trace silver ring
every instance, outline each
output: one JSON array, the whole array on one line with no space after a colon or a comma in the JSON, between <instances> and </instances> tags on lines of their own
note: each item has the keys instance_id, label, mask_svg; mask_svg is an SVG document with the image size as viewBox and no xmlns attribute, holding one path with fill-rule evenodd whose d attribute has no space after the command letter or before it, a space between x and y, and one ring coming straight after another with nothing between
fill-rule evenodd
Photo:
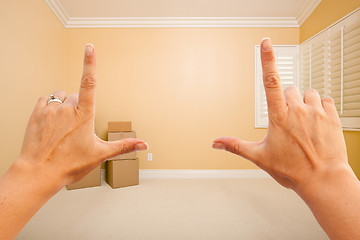
<instances>
[{"instance_id":1,"label":"silver ring","mask_svg":"<svg viewBox=\"0 0 360 240\"><path fill-rule=\"evenodd\" d=\"M63 103L61 99L57 97L52 94L51 93L50 98L48 101L48 104L52 102L56 102L62 104Z\"/></svg>"}]
</instances>

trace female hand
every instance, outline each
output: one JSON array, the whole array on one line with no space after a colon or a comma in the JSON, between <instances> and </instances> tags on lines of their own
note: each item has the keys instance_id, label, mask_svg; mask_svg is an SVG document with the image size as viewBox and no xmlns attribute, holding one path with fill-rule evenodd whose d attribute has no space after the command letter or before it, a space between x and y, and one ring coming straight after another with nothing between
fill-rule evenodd
<instances>
[{"instance_id":1,"label":"female hand","mask_svg":"<svg viewBox=\"0 0 360 240\"><path fill-rule=\"evenodd\" d=\"M237 138L229 137L224 137L216 139L212 146L217 149L223 149L239 155L251 161L267 172L282 185L295 190L312 179L316 175L331 169L349 169L345 144L341 125L333 100L329 98L325 98L321 100L317 91L311 89L305 92L303 100L297 87L289 87L283 92L279 76L276 67L275 57L270 40L266 39L262 42L261 49L261 55L263 74L263 80L267 98L269 122L267 134L261 142L247 142Z\"/></svg>"},{"instance_id":2,"label":"female hand","mask_svg":"<svg viewBox=\"0 0 360 240\"><path fill-rule=\"evenodd\" d=\"M87 44L85 52L83 74L79 94L66 95L64 91L56 91L53 95L59 100L48 103L49 97L41 97L38 101L28 123L20 156L0 180L0 233L1 239L14 239L17 234L43 204L67 184L80 180L89 172L110 157L136 150L144 150L148 147L146 143L137 139L128 139L112 142L105 142L98 138L94 133L96 70L96 60L94 48L91 44Z\"/></svg>"},{"instance_id":3,"label":"female hand","mask_svg":"<svg viewBox=\"0 0 360 240\"><path fill-rule=\"evenodd\" d=\"M72 94L66 97L65 91L56 91L53 95L59 98L64 103L54 102L48 103L48 97L41 97L35 107L28 124L18 164L31 166L34 167L51 178L56 178L61 184L61 186L72 183L81 179L89 172L107 159L114 156L136 150L143 150L147 149L147 144L140 140L136 139L125 139L120 141L110 142L103 141L96 136L94 132L95 102L96 72L96 58L93 45L87 44L85 52L83 74L81 82L79 94Z\"/></svg>"},{"instance_id":4,"label":"female hand","mask_svg":"<svg viewBox=\"0 0 360 240\"><path fill-rule=\"evenodd\" d=\"M265 88L268 107L269 122L267 135L259 142L248 142L232 137L224 137L216 139L213 143L213 147L217 149L224 149L248 159L267 172L283 186L293 189L308 205L319 223L331 239L360 239L360 204L360 184L348 163L346 149L340 121L333 100L329 98L320 99L318 92L314 90L306 90L303 100L296 86L287 88L283 94L279 76L277 72L274 53L269 38L262 41L261 54L263 73L263 80Z\"/></svg>"}]
</instances>

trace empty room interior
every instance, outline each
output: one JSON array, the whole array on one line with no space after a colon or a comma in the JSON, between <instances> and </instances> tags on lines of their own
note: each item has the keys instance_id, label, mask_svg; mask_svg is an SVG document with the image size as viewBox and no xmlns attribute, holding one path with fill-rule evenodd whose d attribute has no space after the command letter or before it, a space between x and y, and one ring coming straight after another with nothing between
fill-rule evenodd
<instances>
[{"instance_id":1,"label":"empty room interior","mask_svg":"<svg viewBox=\"0 0 360 240\"><path fill-rule=\"evenodd\" d=\"M96 52L96 83L94 133L104 141L119 141L130 138L145 140L149 149L113 156L94 167L81 179L67 184L42 206L16 236L17 240L104 239L245 239L249 240L268 239L329 239L329 234L320 225L309 207L295 191L257 166L262 166L246 159L251 153L233 154L228 151L241 152L239 148L222 151L212 148L214 140L225 135L257 143L270 133L269 122L271 108L267 105L268 91L263 84L262 49L261 44L264 38L271 38L282 88L296 86L302 96L309 89L316 89L321 98L329 97L333 98L345 141L348 162L356 176L360 176L360 0L207 0L32 0L3 1L0 8L1 40L1 55L0 59L2 90L1 96L2 125L0 176L4 175L21 153L27 124L40 96L48 97L57 90L63 90L68 96L79 91L83 70L85 47L92 43ZM50 99L61 102L65 101L54 96ZM36 173L43 175L41 167Z\"/></svg>"}]
</instances>

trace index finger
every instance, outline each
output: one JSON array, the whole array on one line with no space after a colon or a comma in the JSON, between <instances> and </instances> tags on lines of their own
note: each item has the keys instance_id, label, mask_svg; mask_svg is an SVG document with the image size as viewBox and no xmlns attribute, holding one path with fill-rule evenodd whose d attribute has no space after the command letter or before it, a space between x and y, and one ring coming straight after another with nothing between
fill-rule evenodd
<instances>
[{"instance_id":1,"label":"index finger","mask_svg":"<svg viewBox=\"0 0 360 240\"><path fill-rule=\"evenodd\" d=\"M82 111L87 112L93 113L95 108L95 101L96 79L96 58L94 46L91 44L87 44L86 46L84 59L83 74L82 78L79 92L78 109Z\"/></svg>"},{"instance_id":2,"label":"index finger","mask_svg":"<svg viewBox=\"0 0 360 240\"><path fill-rule=\"evenodd\" d=\"M279 75L277 71L275 56L271 41L268 37L262 41L261 46L261 57L263 76L263 82L265 89L268 108L269 116L275 114L281 113L285 110L286 106L280 79Z\"/></svg>"}]
</instances>

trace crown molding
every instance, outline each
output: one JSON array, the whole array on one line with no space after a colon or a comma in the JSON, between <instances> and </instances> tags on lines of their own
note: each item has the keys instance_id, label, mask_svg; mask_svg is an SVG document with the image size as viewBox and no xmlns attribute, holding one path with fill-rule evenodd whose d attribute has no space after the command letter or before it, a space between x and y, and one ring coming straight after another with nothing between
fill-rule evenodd
<instances>
[{"instance_id":1,"label":"crown molding","mask_svg":"<svg viewBox=\"0 0 360 240\"><path fill-rule=\"evenodd\" d=\"M323 0L309 0L304 7L298 14L296 18L299 26L301 26L311 14L317 7L321 2Z\"/></svg>"},{"instance_id":2,"label":"crown molding","mask_svg":"<svg viewBox=\"0 0 360 240\"><path fill-rule=\"evenodd\" d=\"M178 28L185 27L257 27L299 27L298 20L294 17L272 18L256 17L178 17L156 18L86 18L70 17L62 5L58 0L45 0L51 9L58 18L65 28L165 28L174 27Z\"/></svg>"},{"instance_id":3,"label":"crown molding","mask_svg":"<svg viewBox=\"0 0 360 240\"><path fill-rule=\"evenodd\" d=\"M295 18L235 18L223 17L191 18L187 17L167 18L70 18L65 23L65 28L163 28L174 27L178 28L185 27L299 27Z\"/></svg>"},{"instance_id":4,"label":"crown molding","mask_svg":"<svg viewBox=\"0 0 360 240\"><path fill-rule=\"evenodd\" d=\"M70 18L66 11L63 7L61 3L57 0L45 0L46 4L47 3L51 10L52 10L59 20L63 25L66 28L68 22Z\"/></svg>"}]
</instances>

